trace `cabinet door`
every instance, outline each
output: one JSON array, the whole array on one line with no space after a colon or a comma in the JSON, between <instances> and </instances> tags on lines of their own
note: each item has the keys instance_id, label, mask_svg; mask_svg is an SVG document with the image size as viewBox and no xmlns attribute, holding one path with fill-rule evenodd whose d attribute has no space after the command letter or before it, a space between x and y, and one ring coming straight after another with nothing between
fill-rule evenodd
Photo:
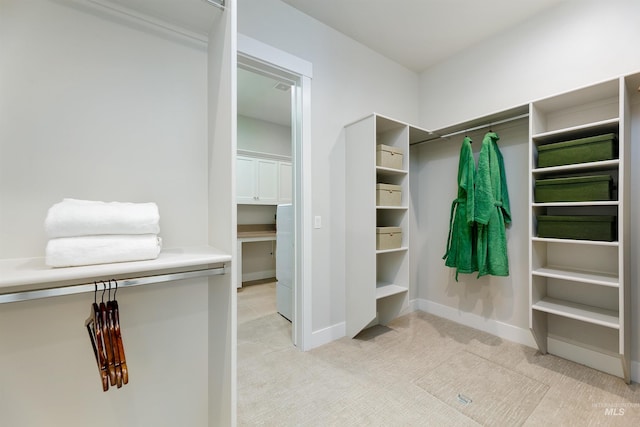
<instances>
[{"instance_id":1,"label":"cabinet door","mask_svg":"<svg viewBox=\"0 0 640 427\"><path fill-rule=\"evenodd\" d=\"M258 177L257 184L257 196L258 198L257 203L261 204L274 205L278 203L278 162L274 160L261 159L257 159L257 173Z\"/></svg>"},{"instance_id":2,"label":"cabinet door","mask_svg":"<svg viewBox=\"0 0 640 427\"><path fill-rule=\"evenodd\" d=\"M237 190L236 195L238 204L251 204L256 203L257 192L256 189L257 180L256 169L256 159L239 156L237 156L236 185Z\"/></svg>"},{"instance_id":3,"label":"cabinet door","mask_svg":"<svg viewBox=\"0 0 640 427\"><path fill-rule=\"evenodd\" d=\"M287 204L292 202L292 164L289 162L284 162L280 161L279 164L279 175L278 204Z\"/></svg>"}]
</instances>

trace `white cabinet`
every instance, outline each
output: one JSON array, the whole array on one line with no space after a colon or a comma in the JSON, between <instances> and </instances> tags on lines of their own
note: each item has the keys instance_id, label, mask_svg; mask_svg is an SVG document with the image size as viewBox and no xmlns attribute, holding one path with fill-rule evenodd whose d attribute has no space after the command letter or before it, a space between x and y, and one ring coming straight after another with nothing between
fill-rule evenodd
<instances>
[{"instance_id":1,"label":"white cabinet","mask_svg":"<svg viewBox=\"0 0 640 427\"><path fill-rule=\"evenodd\" d=\"M274 160L242 156L237 156L237 204L257 204L274 205L278 203L278 162Z\"/></svg>"},{"instance_id":2,"label":"white cabinet","mask_svg":"<svg viewBox=\"0 0 640 427\"><path fill-rule=\"evenodd\" d=\"M292 177L292 166L291 162L279 161L278 164L278 204L286 204L292 202L293 182Z\"/></svg>"},{"instance_id":3,"label":"white cabinet","mask_svg":"<svg viewBox=\"0 0 640 427\"><path fill-rule=\"evenodd\" d=\"M348 169L346 180L346 331L348 336L353 337L367 327L375 323L386 324L408 308L409 292L409 149L410 142L425 139L429 132L374 114L346 126L346 162ZM401 169L376 166L376 148L379 143L401 150L404 154ZM400 248L376 250L376 227L399 227L402 233ZM402 193L400 206L376 206L376 187L378 183L392 184L400 187Z\"/></svg>"},{"instance_id":4,"label":"white cabinet","mask_svg":"<svg viewBox=\"0 0 640 427\"><path fill-rule=\"evenodd\" d=\"M630 98L637 88L639 75L617 79L535 102L530 105L530 279L530 327L541 353L551 353L621 377L630 382L630 318L629 213L630 161L629 156L630 134ZM618 153L613 159L539 168L538 158L541 145L610 133L617 134ZM544 202L535 198L536 181L544 179L588 175L610 175L613 181L613 190L611 200ZM540 237L539 218L575 216L582 218L594 215L614 217L613 241L568 239L561 236Z\"/></svg>"},{"instance_id":5,"label":"white cabinet","mask_svg":"<svg viewBox=\"0 0 640 427\"><path fill-rule=\"evenodd\" d=\"M263 159L256 159L257 179L256 187L257 189L256 195L258 204L278 204L278 162L273 160Z\"/></svg>"},{"instance_id":6,"label":"white cabinet","mask_svg":"<svg viewBox=\"0 0 640 427\"><path fill-rule=\"evenodd\" d=\"M275 205L285 203L291 203L292 197L292 167L291 162L267 158L242 155L238 155L236 172L237 176L236 185L237 204L250 204Z\"/></svg>"}]
</instances>

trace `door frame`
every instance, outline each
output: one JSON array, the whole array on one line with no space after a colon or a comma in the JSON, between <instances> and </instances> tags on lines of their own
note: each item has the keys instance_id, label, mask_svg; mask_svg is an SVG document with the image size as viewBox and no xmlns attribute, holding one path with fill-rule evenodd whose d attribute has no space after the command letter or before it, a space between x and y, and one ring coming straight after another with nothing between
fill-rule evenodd
<instances>
[{"instance_id":1,"label":"door frame","mask_svg":"<svg viewBox=\"0 0 640 427\"><path fill-rule=\"evenodd\" d=\"M237 33L237 64L255 71L289 80L292 84L292 133L293 187L293 198L295 225L295 254L294 271L295 283L293 287L293 318L292 339L295 346L303 352L312 349L312 271L311 267L312 235L312 226L311 145L311 131L310 126L311 104L310 98L311 92L312 64L302 59L244 35Z\"/></svg>"}]
</instances>

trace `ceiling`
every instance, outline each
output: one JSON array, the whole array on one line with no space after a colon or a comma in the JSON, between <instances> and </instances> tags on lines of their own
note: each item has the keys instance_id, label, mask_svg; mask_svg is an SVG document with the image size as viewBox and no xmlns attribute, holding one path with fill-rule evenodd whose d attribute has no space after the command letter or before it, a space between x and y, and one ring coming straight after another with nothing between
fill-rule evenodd
<instances>
[{"instance_id":1,"label":"ceiling","mask_svg":"<svg viewBox=\"0 0 640 427\"><path fill-rule=\"evenodd\" d=\"M281 0L286 3L412 70L420 72L435 64L508 28L516 26L536 14L566 0L320 0Z\"/></svg>"},{"instance_id":2,"label":"ceiling","mask_svg":"<svg viewBox=\"0 0 640 427\"><path fill-rule=\"evenodd\" d=\"M518 25L534 15L565 0L280 0L416 72L420 72L435 64L508 28ZM126 12L132 11L189 31L197 37L202 36L205 41L214 18L221 11L204 0L99 0L88 0L92 3ZM238 70L238 114L288 126L290 125L290 91L274 90L277 80L244 70Z\"/></svg>"},{"instance_id":3,"label":"ceiling","mask_svg":"<svg viewBox=\"0 0 640 427\"><path fill-rule=\"evenodd\" d=\"M285 126L291 126L291 91L289 85L272 78L246 70L242 68L238 68L237 79L237 110L239 115L253 118ZM274 86L284 83L286 85L280 89Z\"/></svg>"}]
</instances>

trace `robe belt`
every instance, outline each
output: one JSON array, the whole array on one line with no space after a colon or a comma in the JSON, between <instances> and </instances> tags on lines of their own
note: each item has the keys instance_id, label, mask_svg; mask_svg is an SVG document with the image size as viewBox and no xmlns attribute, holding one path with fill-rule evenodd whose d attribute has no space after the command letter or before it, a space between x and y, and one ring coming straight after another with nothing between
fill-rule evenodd
<instances>
[{"instance_id":1,"label":"robe belt","mask_svg":"<svg viewBox=\"0 0 640 427\"><path fill-rule=\"evenodd\" d=\"M462 198L457 198L453 200L451 207L449 232L448 235L446 250L444 255L442 259L446 259L449 253L451 247L452 229L453 228L455 212L457 207L460 203L466 203L466 199Z\"/></svg>"},{"instance_id":2,"label":"robe belt","mask_svg":"<svg viewBox=\"0 0 640 427\"><path fill-rule=\"evenodd\" d=\"M495 201L494 204L495 207L502 207L503 205L502 201Z\"/></svg>"}]
</instances>

